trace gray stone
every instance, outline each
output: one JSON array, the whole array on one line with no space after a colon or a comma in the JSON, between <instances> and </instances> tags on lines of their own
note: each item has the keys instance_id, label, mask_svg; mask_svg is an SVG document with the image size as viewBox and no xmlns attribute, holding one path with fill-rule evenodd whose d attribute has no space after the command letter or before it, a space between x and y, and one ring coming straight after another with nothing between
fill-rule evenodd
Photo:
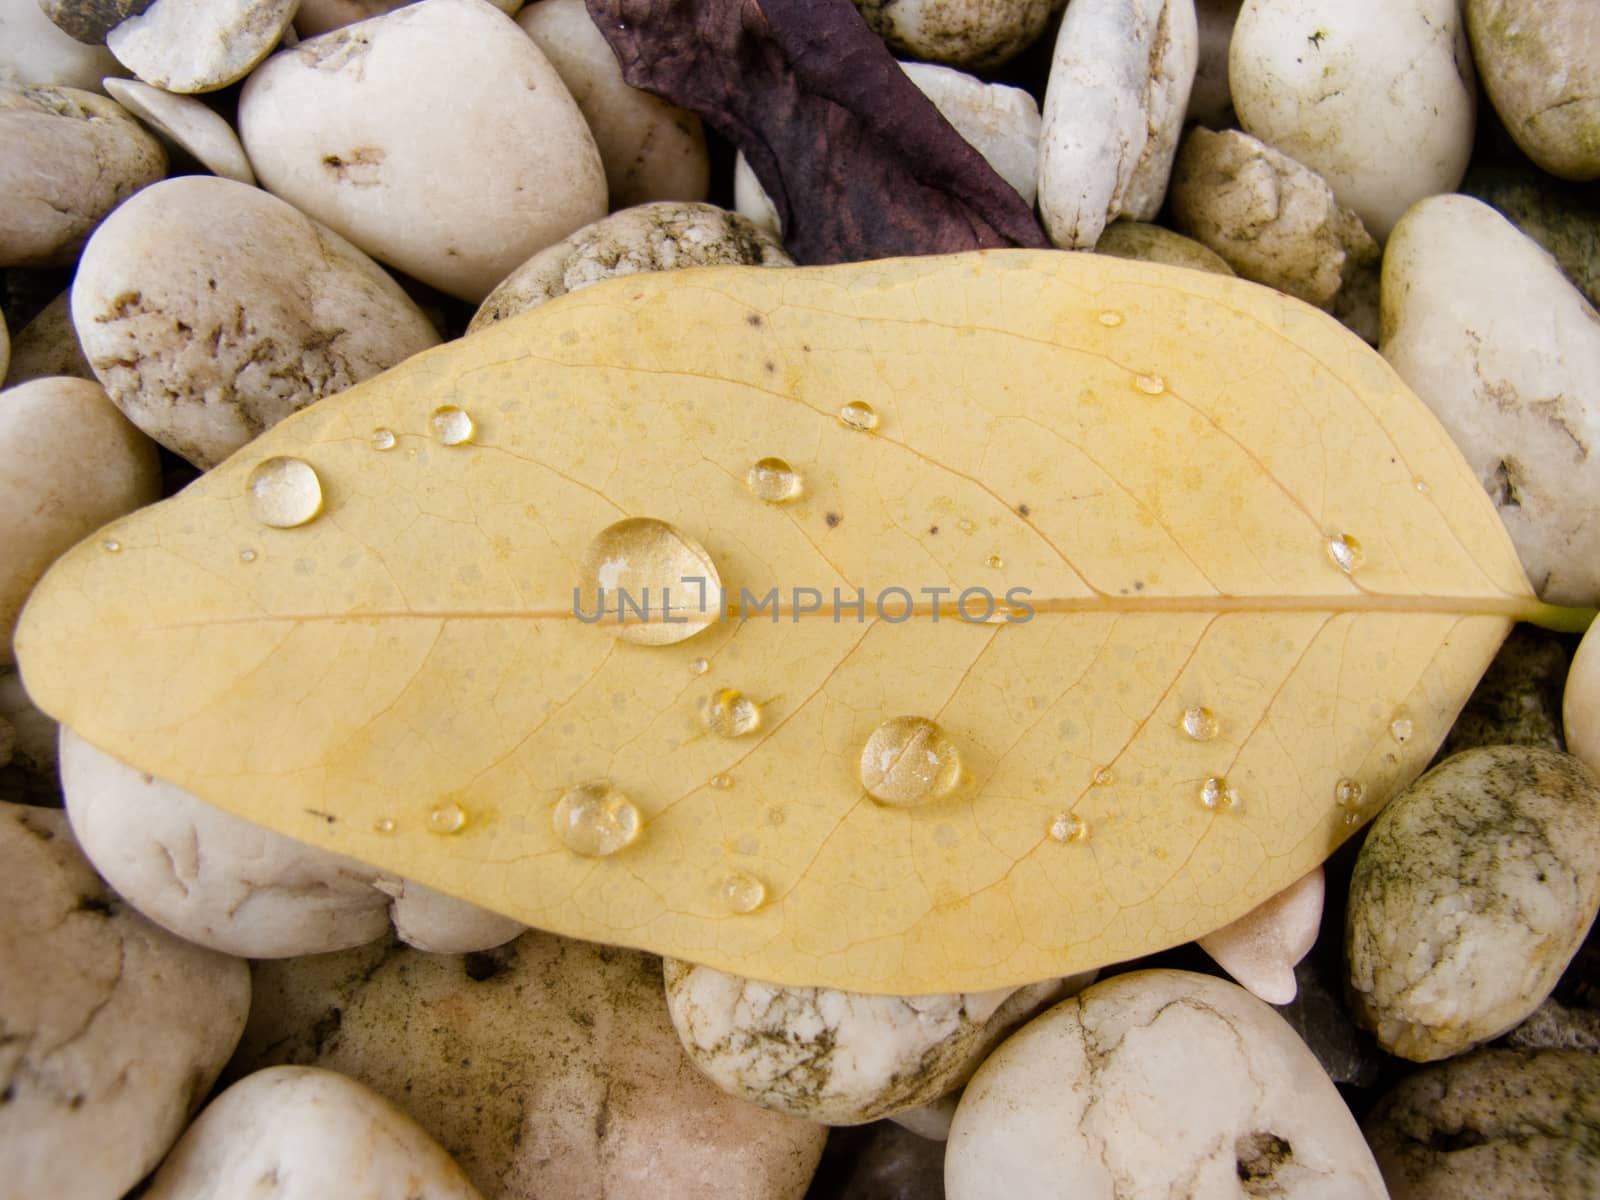
<instances>
[{"instance_id":1,"label":"gray stone","mask_svg":"<svg viewBox=\"0 0 1600 1200\"><path fill-rule=\"evenodd\" d=\"M41 8L55 25L77 41L91 45L103 45L108 32L130 16L135 16L145 11L155 0L37 0Z\"/></svg>"},{"instance_id":2,"label":"gray stone","mask_svg":"<svg viewBox=\"0 0 1600 1200\"><path fill-rule=\"evenodd\" d=\"M1014 57L1042 34L1053 10L1061 7L1065 0L854 0L869 27L881 36L898 55L972 69L995 67Z\"/></svg>"},{"instance_id":3,"label":"gray stone","mask_svg":"<svg viewBox=\"0 0 1600 1200\"><path fill-rule=\"evenodd\" d=\"M1538 746L1559 752L1567 749L1562 732L1562 701L1570 658L1559 636L1524 624L1513 629L1455 722L1440 751L1442 758L1472 747L1509 744Z\"/></svg>"}]
</instances>

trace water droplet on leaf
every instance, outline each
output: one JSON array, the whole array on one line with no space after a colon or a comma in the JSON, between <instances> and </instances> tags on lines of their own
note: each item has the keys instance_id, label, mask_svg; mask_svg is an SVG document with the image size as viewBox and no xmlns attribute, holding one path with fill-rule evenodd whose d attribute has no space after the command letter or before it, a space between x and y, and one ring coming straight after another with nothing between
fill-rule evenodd
<instances>
[{"instance_id":1,"label":"water droplet on leaf","mask_svg":"<svg viewBox=\"0 0 1600 1200\"><path fill-rule=\"evenodd\" d=\"M447 835L458 833L464 829L467 823L467 814L461 806L454 802L445 802L434 807L428 814L428 827L430 832Z\"/></svg>"},{"instance_id":2,"label":"water droplet on leaf","mask_svg":"<svg viewBox=\"0 0 1600 1200\"><path fill-rule=\"evenodd\" d=\"M372 431L370 438L373 448L380 451L386 451L392 449L397 443L396 435L389 429L385 427L377 427Z\"/></svg>"},{"instance_id":3,"label":"water droplet on leaf","mask_svg":"<svg viewBox=\"0 0 1600 1200\"><path fill-rule=\"evenodd\" d=\"M454 405L444 405L435 409L430 417L430 424L435 436L445 446L456 446L468 443L473 439L475 432L474 422L466 411Z\"/></svg>"},{"instance_id":4,"label":"water droplet on leaf","mask_svg":"<svg viewBox=\"0 0 1600 1200\"><path fill-rule=\"evenodd\" d=\"M1201 706L1191 706L1184 711L1181 721L1181 728L1187 736L1197 741L1209 741L1214 739L1220 734L1220 722L1211 709Z\"/></svg>"},{"instance_id":5,"label":"water droplet on leaf","mask_svg":"<svg viewBox=\"0 0 1600 1200\"><path fill-rule=\"evenodd\" d=\"M759 908L766 901L766 888L760 880L741 871L726 876L722 881L719 889L722 902L733 913L748 914Z\"/></svg>"},{"instance_id":6,"label":"water droplet on leaf","mask_svg":"<svg viewBox=\"0 0 1600 1200\"><path fill-rule=\"evenodd\" d=\"M1143 393L1153 396L1162 395L1167 388L1164 379L1158 375L1148 374L1137 374L1134 381L1136 388Z\"/></svg>"},{"instance_id":7,"label":"water droplet on leaf","mask_svg":"<svg viewBox=\"0 0 1600 1200\"><path fill-rule=\"evenodd\" d=\"M373 827L375 832L382 834L389 834L394 832L396 828L396 823L392 818L384 817L376 820Z\"/></svg>"},{"instance_id":8,"label":"water droplet on leaf","mask_svg":"<svg viewBox=\"0 0 1600 1200\"><path fill-rule=\"evenodd\" d=\"M553 811L553 823L557 836L568 849L587 857L601 857L616 853L636 840L644 823L637 808L628 797L606 780L597 780L574 787L561 797Z\"/></svg>"},{"instance_id":9,"label":"water droplet on leaf","mask_svg":"<svg viewBox=\"0 0 1600 1200\"><path fill-rule=\"evenodd\" d=\"M1055 817L1050 826L1049 833L1054 840L1061 843L1072 843L1086 840L1089 834L1089 826L1072 812L1063 812Z\"/></svg>"},{"instance_id":10,"label":"water droplet on leaf","mask_svg":"<svg viewBox=\"0 0 1600 1200\"><path fill-rule=\"evenodd\" d=\"M752 494L766 503L777 504L786 502L799 496L802 489L802 479L783 458L768 457L758 460L748 473L747 484Z\"/></svg>"},{"instance_id":11,"label":"water droplet on leaf","mask_svg":"<svg viewBox=\"0 0 1600 1200\"><path fill-rule=\"evenodd\" d=\"M1327 551L1330 558L1338 568L1347 574L1352 573L1362 565L1365 560L1364 552L1360 542L1353 535L1341 534L1329 539L1327 546Z\"/></svg>"},{"instance_id":12,"label":"water droplet on leaf","mask_svg":"<svg viewBox=\"0 0 1600 1200\"><path fill-rule=\"evenodd\" d=\"M716 774L710 781L710 785L717 790L727 790L733 787L734 781L730 775L726 774Z\"/></svg>"},{"instance_id":13,"label":"water droplet on leaf","mask_svg":"<svg viewBox=\"0 0 1600 1200\"><path fill-rule=\"evenodd\" d=\"M253 563L257 558L257 552L250 548L245 548L240 550L238 555L239 561L246 564Z\"/></svg>"},{"instance_id":14,"label":"water droplet on leaf","mask_svg":"<svg viewBox=\"0 0 1600 1200\"><path fill-rule=\"evenodd\" d=\"M1216 811L1235 809L1240 806L1240 799L1236 789L1223 777L1209 777L1202 785L1200 796L1201 803L1205 808Z\"/></svg>"},{"instance_id":15,"label":"water droplet on leaf","mask_svg":"<svg viewBox=\"0 0 1600 1200\"><path fill-rule=\"evenodd\" d=\"M703 675L709 671L710 667L708 660L702 657L697 657L690 662L689 667L692 674L699 675Z\"/></svg>"},{"instance_id":16,"label":"water droplet on leaf","mask_svg":"<svg viewBox=\"0 0 1600 1200\"><path fill-rule=\"evenodd\" d=\"M1357 780L1350 778L1342 778L1336 783L1334 791L1336 803L1341 807L1350 808L1358 808L1363 802L1365 798L1365 786Z\"/></svg>"},{"instance_id":17,"label":"water droplet on leaf","mask_svg":"<svg viewBox=\"0 0 1600 1200\"><path fill-rule=\"evenodd\" d=\"M1103 786L1109 784L1112 780L1113 774L1110 768L1106 766L1102 766L1095 769L1092 776L1092 784L1099 786Z\"/></svg>"},{"instance_id":18,"label":"water droplet on leaf","mask_svg":"<svg viewBox=\"0 0 1600 1200\"><path fill-rule=\"evenodd\" d=\"M688 639L717 620L721 603L721 578L709 554L698 542L671 524L651 518L627 518L604 529L590 542L580 566L580 612L600 616L595 624L627 641L649 645L669 645Z\"/></svg>"},{"instance_id":19,"label":"water droplet on leaf","mask_svg":"<svg viewBox=\"0 0 1600 1200\"><path fill-rule=\"evenodd\" d=\"M736 689L722 688L711 694L703 703L701 711L702 722L710 732L724 738L736 738L755 731L761 723L761 708Z\"/></svg>"},{"instance_id":20,"label":"water droplet on leaf","mask_svg":"<svg viewBox=\"0 0 1600 1200\"><path fill-rule=\"evenodd\" d=\"M1397 717L1391 723L1389 729L1392 738L1398 744L1403 744L1410 739L1414 731L1414 723L1409 717Z\"/></svg>"},{"instance_id":21,"label":"water droplet on leaf","mask_svg":"<svg viewBox=\"0 0 1600 1200\"><path fill-rule=\"evenodd\" d=\"M860 781L873 799L885 804L908 807L922 804L946 796L956 788L962 775L958 749L942 728L933 721L918 716L900 716L884 722L868 738L861 754L859 769Z\"/></svg>"},{"instance_id":22,"label":"water droplet on leaf","mask_svg":"<svg viewBox=\"0 0 1600 1200\"><path fill-rule=\"evenodd\" d=\"M305 524L317 516L322 509L323 495L320 480L314 468L304 460L287 456L276 456L262 461L252 471L247 479L246 488L253 515L264 524L276 528L290 528Z\"/></svg>"},{"instance_id":23,"label":"water droplet on leaf","mask_svg":"<svg viewBox=\"0 0 1600 1200\"><path fill-rule=\"evenodd\" d=\"M1113 328L1121 325L1124 321L1123 314L1114 310L1104 310L1098 314L1098 322L1107 328Z\"/></svg>"},{"instance_id":24,"label":"water droplet on leaf","mask_svg":"<svg viewBox=\"0 0 1600 1200\"><path fill-rule=\"evenodd\" d=\"M840 408L839 420L848 427L861 432L870 432L877 428L879 418L871 405L863 401L849 401Z\"/></svg>"},{"instance_id":25,"label":"water droplet on leaf","mask_svg":"<svg viewBox=\"0 0 1600 1200\"><path fill-rule=\"evenodd\" d=\"M122 547L120 542L114 539L109 539L102 542L103 549L109 553L117 553L121 551Z\"/></svg>"}]
</instances>

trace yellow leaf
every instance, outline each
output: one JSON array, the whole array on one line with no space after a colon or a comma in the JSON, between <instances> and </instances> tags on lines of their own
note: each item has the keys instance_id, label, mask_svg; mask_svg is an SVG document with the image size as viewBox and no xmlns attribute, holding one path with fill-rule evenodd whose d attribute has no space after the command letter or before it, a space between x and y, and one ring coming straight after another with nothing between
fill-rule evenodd
<instances>
[{"instance_id":1,"label":"yellow leaf","mask_svg":"<svg viewBox=\"0 0 1600 1200\"><path fill-rule=\"evenodd\" d=\"M1379 357L1320 312L1236 280L1075 253L997 252L789 271L726 269L633 277L579 292L404 365L285 421L172 500L115 524L116 554L97 536L62 559L36 591L18 637L25 682L40 705L107 751L252 820L567 935L637 946L772 981L902 993L980 989L1067 973L1185 941L1223 925L1308 871L1425 764L1512 622L1539 609L1489 501L1439 425ZM577 618L574 593L600 531L633 517L655 553L631 578L709 558L738 614L673 644L642 644ZM963 589L1029 589L986 623L961 620L952 606ZM253 500L251 474L277 455L308 463L323 489L319 512L303 504L303 471L276 463ZM886 721L922 717L877 735L891 753L867 772L894 804L867 796L862 749ZM901 587L919 603L908 620L881 619L875 598ZM866 595L866 619L832 611L833 589ZM796 613L794 588L821 592L821 612ZM777 587L782 619L747 610ZM949 588L936 621L927 588ZM557 804L577 845L556 837Z\"/></svg>"}]
</instances>

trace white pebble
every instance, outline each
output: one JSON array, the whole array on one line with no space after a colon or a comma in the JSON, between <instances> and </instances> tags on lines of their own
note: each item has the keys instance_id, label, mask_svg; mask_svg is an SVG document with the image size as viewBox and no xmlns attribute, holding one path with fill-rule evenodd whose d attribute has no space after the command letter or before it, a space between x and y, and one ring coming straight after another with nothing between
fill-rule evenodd
<instances>
[{"instance_id":1,"label":"white pebble","mask_svg":"<svg viewBox=\"0 0 1600 1200\"><path fill-rule=\"evenodd\" d=\"M1294 968L1314 945L1322 917L1325 888L1324 870L1320 866L1232 923L1197 940L1200 947L1240 984L1260 999L1275 1006L1292 1002L1298 992Z\"/></svg>"},{"instance_id":2,"label":"white pebble","mask_svg":"<svg viewBox=\"0 0 1600 1200\"><path fill-rule=\"evenodd\" d=\"M106 91L115 100L158 132L162 134L216 175L253 185L255 179L247 158L231 126L203 102L191 97L155 88L141 82L108 77L102 81Z\"/></svg>"},{"instance_id":3,"label":"white pebble","mask_svg":"<svg viewBox=\"0 0 1600 1200\"><path fill-rule=\"evenodd\" d=\"M297 0L156 0L140 14L123 20L106 34L106 44L118 60L146 83L172 92L191 93L214 91L242 79L270 52L289 26Z\"/></svg>"}]
</instances>

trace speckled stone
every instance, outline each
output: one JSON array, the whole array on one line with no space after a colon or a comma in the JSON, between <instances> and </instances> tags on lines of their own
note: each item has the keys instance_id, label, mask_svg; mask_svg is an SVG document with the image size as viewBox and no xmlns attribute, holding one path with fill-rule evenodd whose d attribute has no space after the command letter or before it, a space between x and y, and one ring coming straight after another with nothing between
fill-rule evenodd
<instances>
[{"instance_id":1,"label":"speckled stone","mask_svg":"<svg viewBox=\"0 0 1600 1200\"><path fill-rule=\"evenodd\" d=\"M1567 1007L1552 998L1547 1000L1530 1016L1506 1035L1505 1044L1513 1048L1579 1050L1594 1053L1600 1052L1600 1009Z\"/></svg>"},{"instance_id":2,"label":"speckled stone","mask_svg":"<svg viewBox=\"0 0 1600 1200\"><path fill-rule=\"evenodd\" d=\"M1156 224L1127 220L1118 220L1107 226L1094 247L1094 253L1120 258L1156 262L1230 276L1234 275L1233 269L1217 254L1199 242Z\"/></svg>"},{"instance_id":3,"label":"speckled stone","mask_svg":"<svg viewBox=\"0 0 1600 1200\"><path fill-rule=\"evenodd\" d=\"M893 50L902 56L969 68L987 68L1001 65L1031 44L1045 29L1052 10L1061 7L1063 0L854 0L869 27L883 38Z\"/></svg>"},{"instance_id":4,"label":"speckled stone","mask_svg":"<svg viewBox=\"0 0 1600 1200\"><path fill-rule=\"evenodd\" d=\"M44 12L55 25L77 41L88 44L104 44L106 33L128 17L138 15L147 9L155 0L37 0Z\"/></svg>"},{"instance_id":5,"label":"speckled stone","mask_svg":"<svg viewBox=\"0 0 1600 1200\"><path fill-rule=\"evenodd\" d=\"M256 1005L232 1071L245 1072L271 1063L292 1062L324 1066L361 1080L411 1115L452 1154L486 1197L538 1196L574 1200L661 1200L665 1197L731 1196L747 1200L801 1200L822 1151L824 1129L729 1097L696 1070L684 1054L667 1013L657 957L532 931L498 950L463 956L429 954L377 945L336 954L255 964Z\"/></svg>"},{"instance_id":6,"label":"speckled stone","mask_svg":"<svg viewBox=\"0 0 1600 1200\"><path fill-rule=\"evenodd\" d=\"M1588 1200L1600 1175L1600 1057L1579 1051L1487 1050L1407 1076L1371 1112L1363 1125L1393 1200Z\"/></svg>"},{"instance_id":7,"label":"speckled stone","mask_svg":"<svg viewBox=\"0 0 1600 1200\"><path fill-rule=\"evenodd\" d=\"M1351 885L1345 937L1352 1011L1391 1054L1427 1062L1459 1053L1508 1031L1531 1014L1552 990L1600 909L1600 780L1575 757L1533 747L1481 747L1455 756L1429 771L1390 804L1374 823L1358 857Z\"/></svg>"}]
</instances>

